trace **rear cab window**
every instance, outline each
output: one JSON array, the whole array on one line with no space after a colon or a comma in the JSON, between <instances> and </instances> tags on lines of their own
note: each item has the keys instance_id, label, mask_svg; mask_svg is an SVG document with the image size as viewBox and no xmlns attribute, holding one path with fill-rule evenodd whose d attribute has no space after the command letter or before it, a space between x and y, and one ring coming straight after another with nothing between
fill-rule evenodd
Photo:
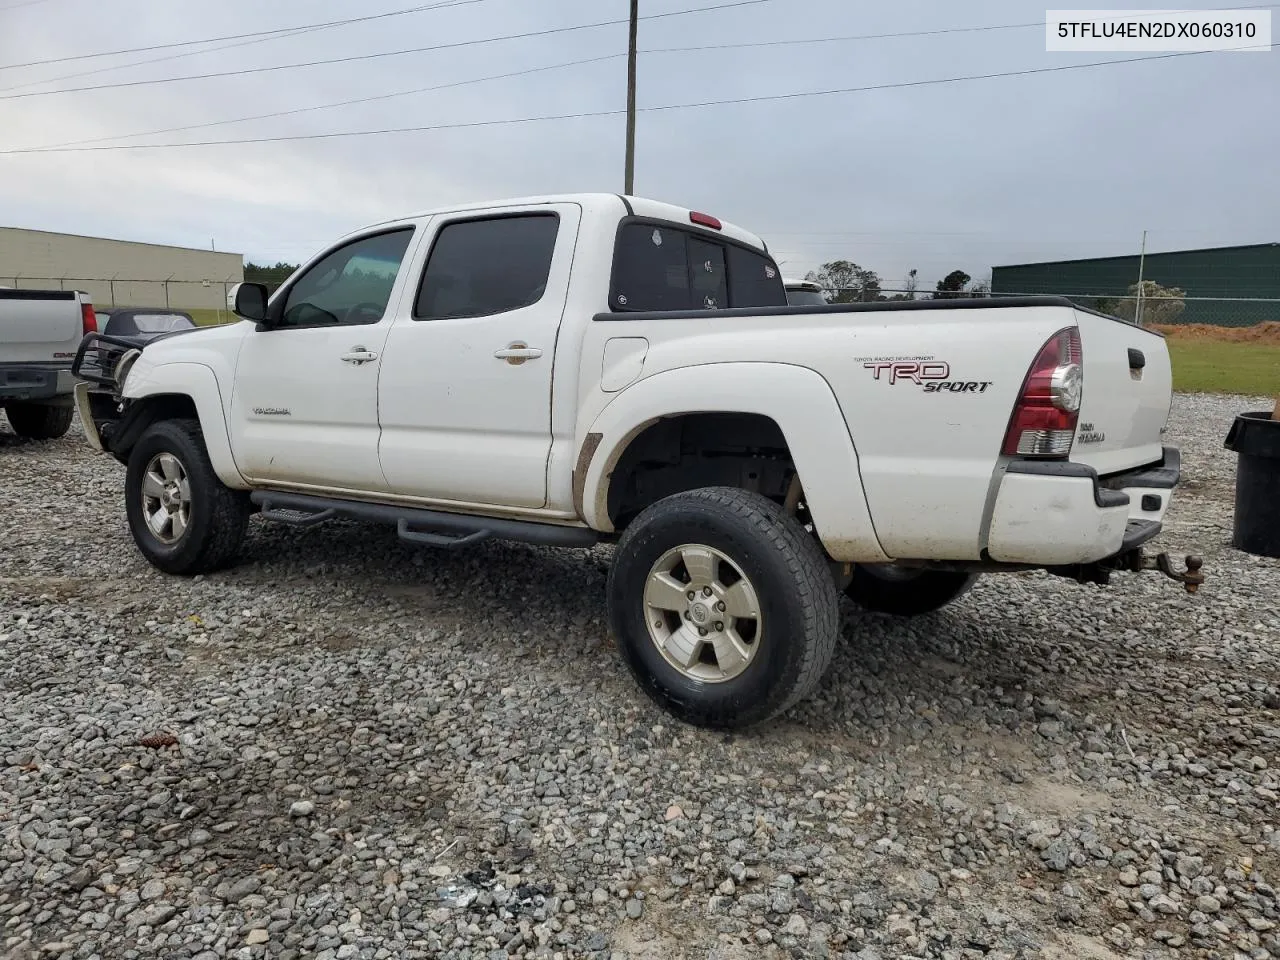
<instances>
[{"instance_id":1,"label":"rear cab window","mask_svg":"<svg viewBox=\"0 0 1280 960\"><path fill-rule=\"evenodd\" d=\"M787 306L787 297L778 267L767 254L711 232L687 229L664 222L633 218L624 221L618 230L610 292L610 309L617 312L707 310Z\"/></svg>"}]
</instances>

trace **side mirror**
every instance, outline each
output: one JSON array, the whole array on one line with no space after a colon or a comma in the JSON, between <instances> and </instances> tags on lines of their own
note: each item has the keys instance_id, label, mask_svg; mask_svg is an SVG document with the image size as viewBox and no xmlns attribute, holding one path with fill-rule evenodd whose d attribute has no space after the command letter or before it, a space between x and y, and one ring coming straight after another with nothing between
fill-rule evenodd
<instances>
[{"instance_id":1,"label":"side mirror","mask_svg":"<svg viewBox=\"0 0 1280 960\"><path fill-rule=\"evenodd\" d=\"M267 307L268 295L266 287L262 284L246 282L236 285L232 293L233 301L232 309L235 314L247 320L258 322L266 321L268 311Z\"/></svg>"}]
</instances>

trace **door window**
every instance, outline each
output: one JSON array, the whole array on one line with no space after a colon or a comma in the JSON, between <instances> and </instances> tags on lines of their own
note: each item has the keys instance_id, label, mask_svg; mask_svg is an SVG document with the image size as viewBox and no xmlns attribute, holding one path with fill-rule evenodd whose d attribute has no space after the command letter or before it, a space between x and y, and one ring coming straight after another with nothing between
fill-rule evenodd
<instances>
[{"instance_id":1,"label":"door window","mask_svg":"<svg viewBox=\"0 0 1280 960\"><path fill-rule=\"evenodd\" d=\"M387 307L396 277L413 233L412 227L359 239L334 250L308 269L289 289L279 327L297 327L376 323L381 319Z\"/></svg>"},{"instance_id":2,"label":"door window","mask_svg":"<svg viewBox=\"0 0 1280 960\"><path fill-rule=\"evenodd\" d=\"M450 222L440 230L429 257L416 298L414 317L419 320L488 316L516 310L537 303L545 293L558 233L559 219L553 212Z\"/></svg>"}]
</instances>

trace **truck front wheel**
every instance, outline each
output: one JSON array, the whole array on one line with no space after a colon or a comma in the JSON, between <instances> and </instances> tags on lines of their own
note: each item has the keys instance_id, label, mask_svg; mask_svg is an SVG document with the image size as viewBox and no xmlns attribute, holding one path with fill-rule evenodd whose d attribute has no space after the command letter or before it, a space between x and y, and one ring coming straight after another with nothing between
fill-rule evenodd
<instances>
[{"instance_id":1,"label":"truck front wheel","mask_svg":"<svg viewBox=\"0 0 1280 960\"><path fill-rule=\"evenodd\" d=\"M136 544L153 566L167 573L185 575L204 573L224 567L235 557L246 530L249 513L248 495L223 485L211 466L198 421L182 419L158 421L147 429L130 452L125 482L127 519Z\"/></svg>"},{"instance_id":2,"label":"truck front wheel","mask_svg":"<svg viewBox=\"0 0 1280 960\"><path fill-rule=\"evenodd\" d=\"M931 570L918 570L887 565L856 565L852 579L845 590L847 596L862 608L875 612L907 617L916 616L936 611L966 593L977 579L977 575L960 572Z\"/></svg>"},{"instance_id":3,"label":"truck front wheel","mask_svg":"<svg viewBox=\"0 0 1280 960\"><path fill-rule=\"evenodd\" d=\"M47 440L60 438L66 434L70 426L75 411L70 405L27 402L10 402L4 406L10 424L16 434L28 439Z\"/></svg>"},{"instance_id":4,"label":"truck front wheel","mask_svg":"<svg viewBox=\"0 0 1280 960\"><path fill-rule=\"evenodd\" d=\"M764 721L788 709L816 688L831 659L838 632L838 595L821 549L797 521L766 497L739 489L717 487L676 494L651 505L630 524L617 547L607 585L610 621L628 666L646 693L665 709L690 724L736 729Z\"/></svg>"}]
</instances>

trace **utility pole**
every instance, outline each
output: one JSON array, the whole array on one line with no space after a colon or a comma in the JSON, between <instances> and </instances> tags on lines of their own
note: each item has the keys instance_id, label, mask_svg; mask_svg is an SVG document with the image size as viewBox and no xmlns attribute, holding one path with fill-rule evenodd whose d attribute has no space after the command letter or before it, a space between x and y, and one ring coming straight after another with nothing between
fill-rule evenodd
<instances>
[{"instance_id":1,"label":"utility pole","mask_svg":"<svg viewBox=\"0 0 1280 960\"><path fill-rule=\"evenodd\" d=\"M624 193L631 196L634 192L635 129L636 119L636 83L637 61L638 9L639 0L630 0L630 16L628 65L625 176Z\"/></svg>"},{"instance_id":2,"label":"utility pole","mask_svg":"<svg viewBox=\"0 0 1280 960\"><path fill-rule=\"evenodd\" d=\"M1145 260L1145 245L1148 231L1144 230L1142 239L1139 270L1137 299L1135 313L1135 324L1140 327L1142 323L1143 289L1143 283Z\"/></svg>"}]
</instances>

